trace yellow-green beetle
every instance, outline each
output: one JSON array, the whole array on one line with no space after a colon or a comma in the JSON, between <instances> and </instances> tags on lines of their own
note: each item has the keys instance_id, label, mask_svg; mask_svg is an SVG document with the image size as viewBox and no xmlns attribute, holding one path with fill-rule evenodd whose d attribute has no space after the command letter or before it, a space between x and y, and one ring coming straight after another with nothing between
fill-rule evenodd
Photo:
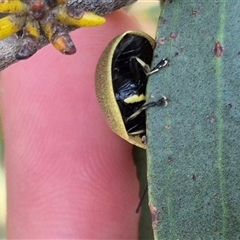
<instances>
[{"instance_id":1,"label":"yellow-green beetle","mask_svg":"<svg viewBox=\"0 0 240 240\"><path fill-rule=\"evenodd\" d=\"M105 117L111 129L121 137L132 144L145 149L147 146L145 139L146 129L146 119L145 112L146 108L157 105L166 105L166 98L164 97L156 102L145 103L145 95L148 76L168 64L168 59L163 59L151 72L149 66L151 63L153 55L153 49L155 45L155 41L150 36L143 32L139 31L128 31L118 36L110 42L102 54L97 65L95 77L96 79L96 94Z\"/></svg>"}]
</instances>

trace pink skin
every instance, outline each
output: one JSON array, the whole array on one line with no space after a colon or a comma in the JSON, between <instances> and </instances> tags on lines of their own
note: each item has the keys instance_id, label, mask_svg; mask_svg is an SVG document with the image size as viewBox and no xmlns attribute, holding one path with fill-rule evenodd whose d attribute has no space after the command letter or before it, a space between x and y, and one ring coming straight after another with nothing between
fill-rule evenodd
<instances>
[{"instance_id":1,"label":"pink skin","mask_svg":"<svg viewBox=\"0 0 240 240\"><path fill-rule=\"evenodd\" d=\"M133 239L137 239L139 215L134 213L139 200L138 193L139 187L132 158L132 146L113 133L106 124L96 98L94 84L94 73L97 60L108 42L118 34L130 29L138 29L136 23L123 12L119 11L106 18L108 23L103 26L91 28L83 28L71 34L77 48L77 54L70 56L63 56L55 50L50 45L41 50L31 58L13 65L1 73L1 96L4 136L5 142L5 157L7 176L8 211L7 224L8 239Z\"/></svg>"}]
</instances>

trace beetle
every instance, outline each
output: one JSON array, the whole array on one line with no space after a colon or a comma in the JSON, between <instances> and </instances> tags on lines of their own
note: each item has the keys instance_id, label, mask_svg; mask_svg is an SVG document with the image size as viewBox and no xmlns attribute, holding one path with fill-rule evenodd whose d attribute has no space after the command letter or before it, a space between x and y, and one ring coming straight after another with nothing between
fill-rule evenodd
<instances>
[{"instance_id":1,"label":"beetle","mask_svg":"<svg viewBox=\"0 0 240 240\"><path fill-rule=\"evenodd\" d=\"M158 65L154 69L150 70L149 64L150 66L153 56L153 49L155 45L155 41L150 36L143 32L139 31L128 31L113 39L106 48L99 59L96 69L95 78L95 83L96 93L100 106L111 129L121 137L132 144L142 148L147 148L146 140L146 117L145 110L150 107L158 105L163 106L167 106L167 101L166 97L163 97L158 101L146 103L146 99L145 95L148 76L156 72L167 65L169 61L168 59L162 59Z\"/></svg>"}]
</instances>

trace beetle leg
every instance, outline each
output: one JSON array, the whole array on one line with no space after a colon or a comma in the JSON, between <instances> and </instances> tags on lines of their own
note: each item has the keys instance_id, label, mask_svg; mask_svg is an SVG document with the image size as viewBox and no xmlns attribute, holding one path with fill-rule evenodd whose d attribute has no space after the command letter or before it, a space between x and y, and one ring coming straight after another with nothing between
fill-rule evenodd
<instances>
[{"instance_id":1,"label":"beetle leg","mask_svg":"<svg viewBox=\"0 0 240 240\"><path fill-rule=\"evenodd\" d=\"M141 112L145 111L147 108L157 106L162 106L166 107L168 103L167 100L167 99L164 95L162 98L157 101L153 102L144 103L140 108L131 115L129 117L125 118L125 120L126 122L133 119L138 116Z\"/></svg>"},{"instance_id":2,"label":"beetle leg","mask_svg":"<svg viewBox=\"0 0 240 240\"><path fill-rule=\"evenodd\" d=\"M162 68L168 65L170 61L166 58L167 59L163 59L151 70L149 65L147 64L139 58L137 57L135 57L135 58L139 64L140 64L144 71L147 76L148 76L157 72Z\"/></svg>"},{"instance_id":3,"label":"beetle leg","mask_svg":"<svg viewBox=\"0 0 240 240\"><path fill-rule=\"evenodd\" d=\"M145 186L147 187L143 190L145 191L143 192L139 201L139 203L135 212L135 213L139 213L139 211L142 205L142 203L147 192L148 188L148 186Z\"/></svg>"},{"instance_id":4,"label":"beetle leg","mask_svg":"<svg viewBox=\"0 0 240 240\"><path fill-rule=\"evenodd\" d=\"M166 67L169 63L170 62L169 59L165 58L166 59L162 59L150 72L146 75L150 75L153 74L157 72L162 68Z\"/></svg>"},{"instance_id":5,"label":"beetle leg","mask_svg":"<svg viewBox=\"0 0 240 240\"><path fill-rule=\"evenodd\" d=\"M60 22L69 26L76 27L87 27L101 25L105 23L105 18L97 15L93 13L89 12L80 12L76 10L69 9L65 6L61 6L63 7L60 7L56 17L56 19Z\"/></svg>"},{"instance_id":6,"label":"beetle leg","mask_svg":"<svg viewBox=\"0 0 240 240\"><path fill-rule=\"evenodd\" d=\"M25 22L26 17L25 16L9 15L5 17L0 19L0 40L4 39L21 30Z\"/></svg>"}]
</instances>

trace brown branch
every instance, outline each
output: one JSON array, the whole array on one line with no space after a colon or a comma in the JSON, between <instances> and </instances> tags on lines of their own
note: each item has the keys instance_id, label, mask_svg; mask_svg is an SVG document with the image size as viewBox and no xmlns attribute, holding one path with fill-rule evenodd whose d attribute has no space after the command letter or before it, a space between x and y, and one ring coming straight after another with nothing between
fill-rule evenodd
<instances>
[{"instance_id":1,"label":"brown branch","mask_svg":"<svg viewBox=\"0 0 240 240\"><path fill-rule=\"evenodd\" d=\"M70 8L74 8L79 9L83 11L92 12L97 14L103 16L107 15L123 7L136 1L138 0L71 0L66 4ZM22 39L18 38L16 34L13 35L5 39L0 41L0 71L4 69L13 63L17 62L16 55L19 50L23 45ZM42 35L39 42L38 46L38 50L40 49L49 43L45 36L43 35ZM67 31L71 31L74 29L66 27Z\"/></svg>"}]
</instances>

